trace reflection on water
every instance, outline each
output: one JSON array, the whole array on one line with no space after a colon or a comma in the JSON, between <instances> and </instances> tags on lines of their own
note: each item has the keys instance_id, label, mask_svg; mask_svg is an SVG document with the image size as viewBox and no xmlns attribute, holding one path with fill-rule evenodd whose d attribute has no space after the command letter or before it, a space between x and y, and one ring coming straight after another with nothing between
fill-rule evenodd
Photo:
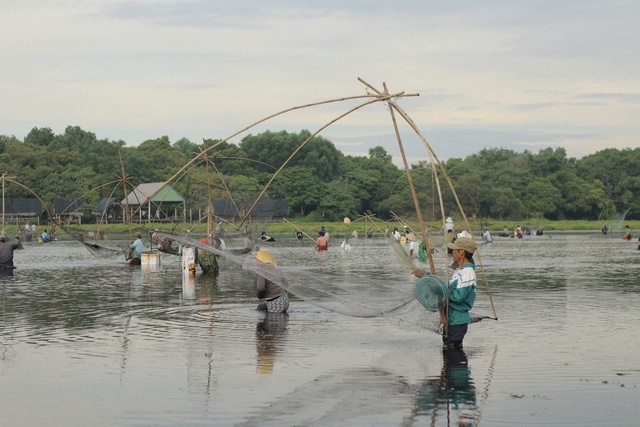
<instances>
[{"instance_id":1,"label":"reflection on water","mask_svg":"<svg viewBox=\"0 0 640 427\"><path fill-rule=\"evenodd\" d=\"M416 409L416 416L431 417L434 421L443 419L455 425L462 426L470 426L476 423L477 400L476 389L471 374L466 353L461 349L443 349L443 365L440 377L427 380L417 394Z\"/></svg>"},{"instance_id":2,"label":"reflection on water","mask_svg":"<svg viewBox=\"0 0 640 427\"><path fill-rule=\"evenodd\" d=\"M261 374L271 374L273 371L275 360L278 354L284 350L284 341L286 334L289 314L285 312L283 313L267 313L262 321L258 322L256 329L257 367L256 371Z\"/></svg>"},{"instance_id":3,"label":"reflection on water","mask_svg":"<svg viewBox=\"0 0 640 427\"><path fill-rule=\"evenodd\" d=\"M499 321L486 320L470 326L463 353L442 353L440 336L425 331L405 330L382 318L356 318L338 314L294 297L287 315L257 312L252 273L228 262L217 276L183 276L176 257L165 256L159 268L130 267L123 261L97 259L76 242L25 243L25 250L15 252L16 271L0 276L1 321L0 326L0 410L5 425L225 425L519 425L636 425L640 392L639 345L636 328L640 308L640 256L635 243L596 234L554 234L520 240L496 238L493 244L481 246L481 261L486 267ZM377 239L349 239L353 251L343 252L335 245L321 255L293 238L279 237L272 248L279 262L291 268L311 268L335 293L349 284L344 272L372 281L355 287L365 301L381 281L406 286L409 277L399 271L393 252ZM484 286L479 285L476 306L481 315L491 311Z\"/></svg>"}]
</instances>

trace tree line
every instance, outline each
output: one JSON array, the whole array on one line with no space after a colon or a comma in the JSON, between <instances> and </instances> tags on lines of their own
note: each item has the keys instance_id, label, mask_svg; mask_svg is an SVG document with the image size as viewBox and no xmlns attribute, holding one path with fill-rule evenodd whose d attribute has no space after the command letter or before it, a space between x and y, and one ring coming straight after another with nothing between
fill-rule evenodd
<instances>
[{"instance_id":1,"label":"tree line","mask_svg":"<svg viewBox=\"0 0 640 427\"><path fill-rule=\"evenodd\" d=\"M199 145L185 138L172 143L167 136L147 140L136 146L129 146L122 140L99 139L92 133L75 126L68 126L62 134L56 134L49 128L33 128L23 140L10 136L0 136L0 163L3 172L11 176L46 202L55 198L82 198L86 207L93 207L104 197L108 197L121 179L121 157L129 185L166 181L209 146L207 162L203 156L172 184L186 199L188 209L206 209L209 187L214 198L228 198L229 194L238 201L255 199L285 161L311 134L306 129L297 133L267 131L256 135L247 135L237 145L209 138ZM498 220L530 218L556 220L590 220L609 219L628 210L627 219L640 219L640 149L606 149L579 159L568 158L563 148L545 148L536 154L527 150L520 152L502 148L488 148L464 158L452 158L443 163L466 214L473 217ZM392 162L392 156L381 146L370 148L367 156L344 155L326 138L317 135L311 139L275 178L266 193L266 197L287 200L291 216L317 221L338 221L345 216L356 217L365 212L384 220L397 215L408 218L415 217L415 209L406 173ZM424 217L428 220L440 220L438 188L430 164L426 160L410 166L412 179ZM32 193L21 186L5 185L6 198L33 197ZM447 186L442 184L443 205L452 212L457 211L454 196ZM120 185L112 196L124 198L124 189Z\"/></svg>"}]
</instances>

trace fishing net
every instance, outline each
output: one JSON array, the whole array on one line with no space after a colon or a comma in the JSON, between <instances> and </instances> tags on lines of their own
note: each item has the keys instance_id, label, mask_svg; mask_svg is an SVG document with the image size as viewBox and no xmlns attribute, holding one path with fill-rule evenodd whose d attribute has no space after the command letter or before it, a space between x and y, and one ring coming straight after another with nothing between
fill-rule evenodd
<instances>
[{"instance_id":1,"label":"fishing net","mask_svg":"<svg viewBox=\"0 0 640 427\"><path fill-rule=\"evenodd\" d=\"M105 234L100 232L86 231L82 229L71 226L67 224L58 226L73 238L85 246L91 254L98 258L104 258L113 259L122 258L129 259L129 245L124 241L112 241L108 240Z\"/></svg>"},{"instance_id":2,"label":"fishing net","mask_svg":"<svg viewBox=\"0 0 640 427\"><path fill-rule=\"evenodd\" d=\"M437 311L445 305L445 298L447 287L446 282L437 276L427 274L417 282L415 288L415 295L417 299L426 310L434 312Z\"/></svg>"},{"instance_id":3,"label":"fishing net","mask_svg":"<svg viewBox=\"0 0 640 427\"><path fill-rule=\"evenodd\" d=\"M260 275L281 286L297 297L315 306L348 316L361 318L382 317L405 329L440 331L440 321L439 314L426 311L417 301L415 295L415 277L410 275L411 268L416 267L405 249L398 243L378 239L372 243L375 247L364 246L361 250L364 256L360 256L357 251L347 253L335 250L320 254L312 248L297 249L269 246L277 262L277 270L256 260L253 251L240 254L208 244L192 237L169 235L185 244L196 247L201 251L207 251L216 255L219 259L239 265L245 270ZM340 271L327 266L335 265L328 259L324 257L346 257L340 260L346 267ZM401 263L397 262L396 257L400 257ZM363 258L370 260L363 263Z\"/></svg>"},{"instance_id":4,"label":"fishing net","mask_svg":"<svg viewBox=\"0 0 640 427\"><path fill-rule=\"evenodd\" d=\"M405 247L395 239L369 239L359 245L357 250L346 252L334 247L328 251L318 252L312 247L296 248L257 242L257 245L268 246L276 261L277 269L256 260L255 252L259 247L244 253L214 246L199 239L186 236L168 235L184 244L198 248L199 252L206 251L215 255L218 260L240 267L244 270L262 276L286 289L290 294L315 306L347 316L364 318L381 317L406 330L426 330L439 333L443 330L440 309L444 304L446 282L437 276L428 274L419 281L409 273L417 268L428 269L427 265L420 265L416 257L411 257ZM435 264L446 270L446 259L443 255ZM167 233L158 232L161 236Z\"/></svg>"}]
</instances>

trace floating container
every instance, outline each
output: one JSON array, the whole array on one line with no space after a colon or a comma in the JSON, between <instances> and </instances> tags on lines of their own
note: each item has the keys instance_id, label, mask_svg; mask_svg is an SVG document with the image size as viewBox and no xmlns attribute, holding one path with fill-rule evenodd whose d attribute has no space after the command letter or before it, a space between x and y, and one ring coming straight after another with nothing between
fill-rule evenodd
<instances>
[{"instance_id":1,"label":"floating container","mask_svg":"<svg viewBox=\"0 0 640 427\"><path fill-rule=\"evenodd\" d=\"M161 254L157 253L142 253L141 256L141 265L145 266L154 267L160 267L161 265Z\"/></svg>"},{"instance_id":2,"label":"floating container","mask_svg":"<svg viewBox=\"0 0 640 427\"><path fill-rule=\"evenodd\" d=\"M181 268L184 273L195 273L196 266L195 251L195 247L182 247L181 264Z\"/></svg>"}]
</instances>

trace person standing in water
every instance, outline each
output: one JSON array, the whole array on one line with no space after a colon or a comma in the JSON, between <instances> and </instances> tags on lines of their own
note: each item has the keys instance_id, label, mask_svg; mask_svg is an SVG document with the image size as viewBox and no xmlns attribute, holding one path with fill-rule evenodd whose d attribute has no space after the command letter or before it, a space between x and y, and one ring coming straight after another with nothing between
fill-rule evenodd
<instances>
[{"instance_id":1,"label":"person standing in water","mask_svg":"<svg viewBox=\"0 0 640 427\"><path fill-rule=\"evenodd\" d=\"M446 347L457 349L463 349L463 341L468 329L468 325L471 321L471 316L469 312L472 308L476 297L476 282L475 263L472 256L477 250L477 246L472 238L460 237L453 242L446 244L452 253L457 268L453 273L448 285L449 291L448 301L447 334L443 336L443 342ZM416 267L412 273L421 279L427 274L425 270Z\"/></svg>"},{"instance_id":2,"label":"person standing in water","mask_svg":"<svg viewBox=\"0 0 640 427\"><path fill-rule=\"evenodd\" d=\"M7 239L5 235L0 235L0 270L11 270L15 269L13 261L13 252L17 249L23 249L19 241L13 242L7 242Z\"/></svg>"},{"instance_id":3,"label":"person standing in water","mask_svg":"<svg viewBox=\"0 0 640 427\"><path fill-rule=\"evenodd\" d=\"M131 251L131 258L129 261L129 265L141 265L141 257L144 247L144 245L141 239L142 237L141 233L136 233L136 240L132 242L129 247Z\"/></svg>"},{"instance_id":4,"label":"person standing in water","mask_svg":"<svg viewBox=\"0 0 640 427\"><path fill-rule=\"evenodd\" d=\"M318 237L316 241L316 250L321 251L326 251L328 248L328 241L326 237L325 236L325 231L320 231Z\"/></svg>"},{"instance_id":5,"label":"person standing in water","mask_svg":"<svg viewBox=\"0 0 640 427\"><path fill-rule=\"evenodd\" d=\"M271 251L268 249L260 249L255 255L258 262L258 269L254 283L257 298L262 300L258 307L258 310L265 311L272 313L282 313L287 311L289 306L289 298L286 290L282 285L286 286L286 282L278 270Z\"/></svg>"},{"instance_id":6,"label":"person standing in water","mask_svg":"<svg viewBox=\"0 0 640 427\"><path fill-rule=\"evenodd\" d=\"M483 229L482 227L482 236L485 241L485 243L492 243L493 241L489 231L485 226Z\"/></svg>"}]
</instances>

